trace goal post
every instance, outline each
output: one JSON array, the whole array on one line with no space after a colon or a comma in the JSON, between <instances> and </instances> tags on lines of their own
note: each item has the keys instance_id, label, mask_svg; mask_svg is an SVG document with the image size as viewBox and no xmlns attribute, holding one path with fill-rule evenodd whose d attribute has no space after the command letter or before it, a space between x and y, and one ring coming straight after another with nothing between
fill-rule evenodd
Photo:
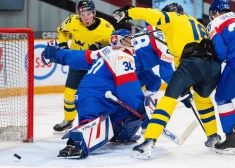
<instances>
[{"instance_id":1,"label":"goal post","mask_svg":"<svg viewBox=\"0 0 235 168\"><path fill-rule=\"evenodd\" d=\"M34 34L32 28L0 28L0 141L20 140L26 142L33 142L33 114L34 110L33 106L34 100Z\"/></svg>"}]
</instances>

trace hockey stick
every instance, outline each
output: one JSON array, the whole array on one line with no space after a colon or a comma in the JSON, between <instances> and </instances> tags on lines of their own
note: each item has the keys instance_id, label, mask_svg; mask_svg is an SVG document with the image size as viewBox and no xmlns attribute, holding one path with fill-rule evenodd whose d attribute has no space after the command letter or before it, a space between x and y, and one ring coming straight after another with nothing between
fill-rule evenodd
<instances>
[{"instance_id":1,"label":"hockey stick","mask_svg":"<svg viewBox=\"0 0 235 168\"><path fill-rule=\"evenodd\" d=\"M174 134L168 130L166 129L163 130L162 134L172 141L178 145L180 145L180 146L184 144L184 143L190 135L195 129L198 125L198 123L194 120L186 129L183 133L179 138ZM143 115L140 114L132 108L127 105L121 101L116 97L113 95L111 91L108 91L105 93L105 97L108 98L109 98L116 102L130 111L134 114L141 118L142 119L144 118Z\"/></svg>"},{"instance_id":2,"label":"hockey stick","mask_svg":"<svg viewBox=\"0 0 235 168\"><path fill-rule=\"evenodd\" d=\"M164 41L160 39L152 34L151 33L153 32L160 31L160 29L157 29L155 26L156 29L152 31L144 31L141 27L136 25L131 22L127 21L126 23L127 23L134 27L143 32L144 33L134 35L133 38L138 37L145 35L148 35L155 39L163 44L167 46L167 43Z\"/></svg>"},{"instance_id":3,"label":"hockey stick","mask_svg":"<svg viewBox=\"0 0 235 168\"><path fill-rule=\"evenodd\" d=\"M193 103L193 99L191 98L190 97L189 101L191 105L191 108L199 123L204 132L205 132L205 129L200 118L199 118L195 109L192 103Z\"/></svg>"},{"instance_id":4,"label":"hockey stick","mask_svg":"<svg viewBox=\"0 0 235 168\"><path fill-rule=\"evenodd\" d=\"M136 111L132 108L121 101L116 97L113 95L111 91L106 91L105 96L107 98L109 98L116 102L130 111L137 116L142 119L144 119L144 116Z\"/></svg>"}]
</instances>

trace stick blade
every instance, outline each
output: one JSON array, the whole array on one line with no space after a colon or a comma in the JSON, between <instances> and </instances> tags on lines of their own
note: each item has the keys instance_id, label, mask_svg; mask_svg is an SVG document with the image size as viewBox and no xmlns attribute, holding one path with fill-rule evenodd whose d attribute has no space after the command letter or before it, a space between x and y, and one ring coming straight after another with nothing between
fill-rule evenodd
<instances>
[{"instance_id":1,"label":"stick blade","mask_svg":"<svg viewBox=\"0 0 235 168\"><path fill-rule=\"evenodd\" d=\"M183 145L188 138L197 127L199 125L197 121L195 119L186 129L183 133L179 139L179 144L180 146Z\"/></svg>"}]
</instances>

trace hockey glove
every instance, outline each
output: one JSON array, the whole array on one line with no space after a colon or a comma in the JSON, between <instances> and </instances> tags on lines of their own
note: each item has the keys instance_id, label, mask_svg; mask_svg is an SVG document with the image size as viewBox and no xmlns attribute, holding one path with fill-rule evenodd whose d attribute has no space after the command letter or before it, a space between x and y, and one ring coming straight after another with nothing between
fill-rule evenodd
<instances>
[{"instance_id":1,"label":"hockey glove","mask_svg":"<svg viewBox=\"0 0 235 168\"><path fill-rule=\"evenodd\" d=\"M90 50L94 51L98 50L102 48L102 44L99 42L95 42L95 43L90 45L89 48Z\"/></svg>"},{"instance_id":2,"label":"hockey glove","mask_svg":"<svg viewBox=\"0 0 235 168\"><path fill-rule=\"evenodd\" d=\"M41 54L41 58L44 64L47 65L51 63L52 62L56 63L60 63L59 58L58 60L57 53L56 55L58 48L59 50L59 46L57 44L56 40L55 40L48 42L48 44L46 48L45 48ZM46 59L49 59L48 63L47 61L46 63Z\"/></svg>"},{"instance_id":3,"label":"hockey glove","mask_svg":"<svg viewBox=\"0 0 235 168\"><path fill-rule=\"evenodd\" d=\"M135 7L131 5L127 5L123 8L121 8L114 11L113 14L114 19L118 22L116 23L124 23L129 20L132 20L132 18L128 16L128 9Z\"/></svg>"},{"instance_id":4,"label":"hockey glove","mask_svg":"<svg viewBox=\"0 0 235 168\"><path fill-rule=\"evenodd\" d=\"M61 48L65 49L69 49L68 44L67 42L61 42L63 43L59 43L58 46Z\"/></svg>"},{"instance_id":5,"label":"hockey glove","mask_svg":"<svg viewBox=\"0 0 235 168\"><path fill-rule=\"evenodd\" d=\"M191 104L190 99L193 99L192 95L190 91L189 91L186 93L190 95L186 98L180 101L188 108L191 108Z\"/></svg>"}]
</instances>

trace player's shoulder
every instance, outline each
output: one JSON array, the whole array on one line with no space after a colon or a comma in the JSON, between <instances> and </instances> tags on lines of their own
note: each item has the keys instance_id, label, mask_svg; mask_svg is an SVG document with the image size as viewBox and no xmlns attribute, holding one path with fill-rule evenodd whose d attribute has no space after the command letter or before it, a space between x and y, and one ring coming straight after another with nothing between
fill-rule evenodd
<instances>
[{"instance_id":1,"label":"player's shoulder","mask_svg":"<svg viewBox=\"0 0 235 168\"><path fill-rule=\"evenodd\" d=\"M99 50L99 53L102 55L106 56L113 52L113 50L111 46L107 46Z\"/></svg>"},{"instance_id":2,"label":"player's shoulder","mask_svg":"<svg viewBox=\"0 0 235 168\"><path fill-rule=\"evenodd\" d=\"M80 22L79 16L77 15L71 15L67 17L64 21L65 24L69 25L74 23L75 22Z\"/></svg>"},{"instance_id":3,"label":"player's shoulder","mask_svg":"<svg viewBox=\"0 0 235 168\"><path fill-rule=\"evenodd\" d=\"M109 29L114 29L113 25L111 23L104 19L99 17L95 17L100 20L100 26L104 26L102 27Z\"/></svg>"}]
</instances>

